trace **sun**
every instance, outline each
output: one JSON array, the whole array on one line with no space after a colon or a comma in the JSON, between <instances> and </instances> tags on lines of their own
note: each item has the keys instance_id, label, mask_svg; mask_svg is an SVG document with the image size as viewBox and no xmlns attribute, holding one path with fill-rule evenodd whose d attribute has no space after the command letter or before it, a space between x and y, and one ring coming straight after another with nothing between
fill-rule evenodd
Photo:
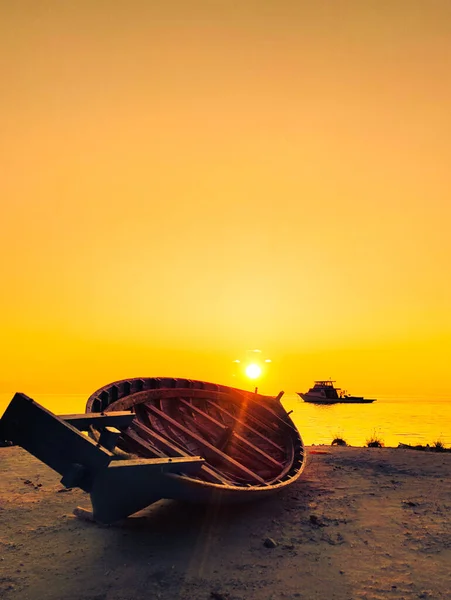
<instances>
[{"instance_id":1,"label":"sun","mask_svg":"<svg viewBox=\"0 0 451 600\"><path fill-rule=\"evenodd\" d=\"M255 379L259 377L261 375L262 369L256 364L251 364L246 367L245 372L247 376L251 379Z\"/></svg>"}]
</instances>

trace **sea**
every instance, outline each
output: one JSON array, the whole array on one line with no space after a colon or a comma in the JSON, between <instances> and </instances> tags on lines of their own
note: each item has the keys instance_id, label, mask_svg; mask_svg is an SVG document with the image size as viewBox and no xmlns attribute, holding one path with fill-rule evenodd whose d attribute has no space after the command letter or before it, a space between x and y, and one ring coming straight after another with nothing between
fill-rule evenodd
<instances>
[{"instance_id":1,"label":"sea","mask_svg":"<svg viewBox=\"0 0 451 600\"><path fill-rule=\"evenodd\" d=\"M388 447L397 447L400 443L414 445L433 445L437 440L447 447L451 447L451 399L438 398L432 399L405 397L387 397L379 396L375 402L370 404L350 404L318 405L303 402L296 394L286 394L282 401L287 411L292 410L291 417L295 423L306 445L319 444L330 445L335 438L344 439L350 446L366 446L369 440L377 439Z\"/></svg>"},{"instance_id":2,"label":"sea","mask_svg":"<svg viewBox=\"0 0 451 600\"><path fill-rule=\"evenodd\" d=\"M396 447L400 444L423 445L439 442L451 448L451 398L397 397L379 396L376 402L369 404L338 404L327 406L305 403L295 394L285 394L282 399L282 403L295 423L306 445L330 445L335 438L343 438L350 446L365 446L370 439L378 439L385 447ZM29 395L36 401L56 414L72 414L85 412L86 401L90 394L52 394L38 393ZM0 416L4 411L14 394L0 393Z\"/></svg>"}]
</instances>

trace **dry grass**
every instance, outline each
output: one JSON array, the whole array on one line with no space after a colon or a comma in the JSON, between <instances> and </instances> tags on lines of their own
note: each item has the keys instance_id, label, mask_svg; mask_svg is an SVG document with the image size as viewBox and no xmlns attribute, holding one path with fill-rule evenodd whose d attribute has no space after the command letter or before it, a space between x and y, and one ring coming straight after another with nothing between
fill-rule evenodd
<instances>
[{"instance_id":1,"label":"dry grass","mask_svg":"<svg viewBox=\"0 0 451 600\"><path fill-rule=\"evenodd\" d=\"M332 440L331 445L334 446L346 446L348 445L346 441L342 438L340 437L336 437Z\"/></svg>"},{"instance_id":2,"label":"dry grass","mask_svg":"<svg viewBox=\"0 0 451 600\"><path fill-rule=\"evenodd\" d=\"M384 447L384 443L382 439L378 437L376 433L374 432L369 439L366 440L366 446L369 447L373 447L380 448Z\"/></svg>"}]
</instances>

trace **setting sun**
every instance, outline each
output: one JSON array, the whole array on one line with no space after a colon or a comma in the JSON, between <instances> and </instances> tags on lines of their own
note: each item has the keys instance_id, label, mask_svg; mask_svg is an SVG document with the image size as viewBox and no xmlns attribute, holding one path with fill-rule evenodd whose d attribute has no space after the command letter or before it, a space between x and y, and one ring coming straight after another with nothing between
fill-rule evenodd
<instances>
[{"instance_id":1,"label":"setting sun","mask_svg":"<svg viewBox=\"0 0 451 600\"><path fill-rule=\"evenodd\" d=\"M261 374L262 370L258 365L254 364L251 364L247 366L245 371L247 376L252 379L254 379L258 378Z\"/></svg>"}]
</instances>

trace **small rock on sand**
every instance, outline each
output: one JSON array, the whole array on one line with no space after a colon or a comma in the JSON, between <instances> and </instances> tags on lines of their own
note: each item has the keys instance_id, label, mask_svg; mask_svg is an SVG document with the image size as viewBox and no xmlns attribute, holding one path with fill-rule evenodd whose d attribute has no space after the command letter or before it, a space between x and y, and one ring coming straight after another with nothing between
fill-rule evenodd
<instances>
[{"instance_id":1,"label":"small rock on sand","mask_svg":"<svg viewBox=\"0 0 451 600\"><path fill-rule=\"evenodd\" d=\"M84 521L93 522L94 522L93 513L90 511L81 507L76 507L73 511L74 516Z\"/></svg>"}]
</instances>

